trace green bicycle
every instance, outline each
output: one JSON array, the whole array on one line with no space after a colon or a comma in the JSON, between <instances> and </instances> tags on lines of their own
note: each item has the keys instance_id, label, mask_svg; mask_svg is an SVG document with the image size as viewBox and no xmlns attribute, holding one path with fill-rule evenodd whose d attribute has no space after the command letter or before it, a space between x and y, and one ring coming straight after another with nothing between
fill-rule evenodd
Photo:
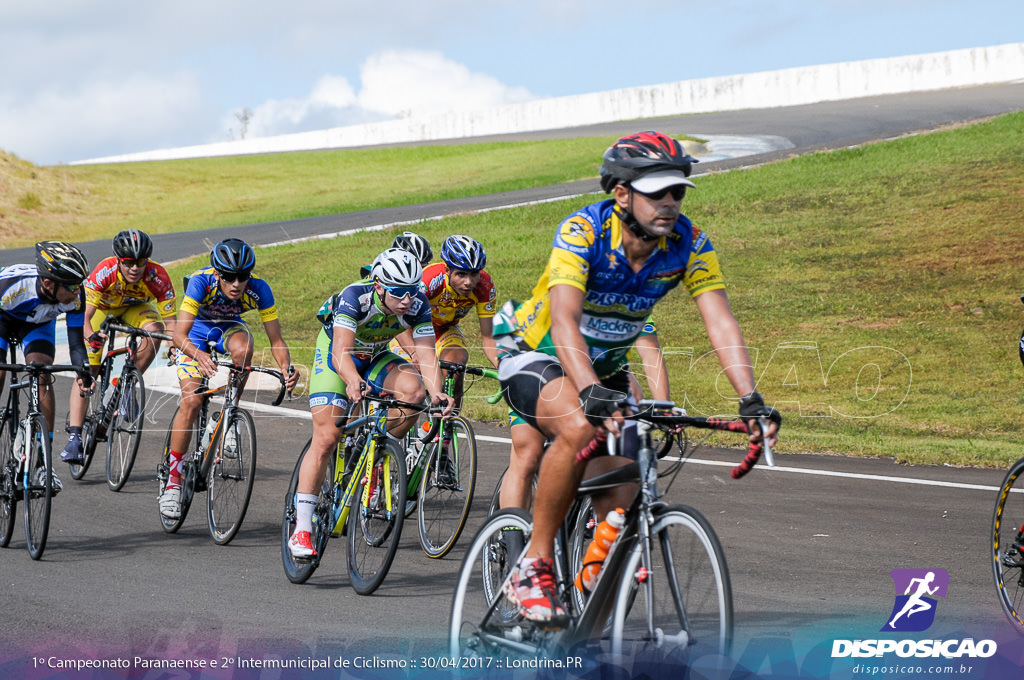
<instances>
[{"instance_id":1,"label":"green bicycle","mask_svg":"<svg viewBox=\"0 0 1024 680\"><path fill-rule=\"evenodd\" d=\"M427 406L404 402L388 396L365 395L349 414L338 419L337 425L348 434L330 458L327 474L321 484L313 515L311 541L316 553L309 559L296 559L287 545L296 524L295 499L303 460L308 453L312 440L308 440L295 466L286 496L282 527L282 560L287 579L297 585L306 582L319 565L331 537L347 536L348 552L348 571L353 589L362 596L372 594L382 583L392 563L397 550L404 520L407 484L404 454L398 442L387 437L388 411L393 408L422 412ZM362 403L363 413L353 419L353 410Z\"/></svg>"},{"instance_id":2,"label":"green bicycle","mask_svg":"<svg viewBox=\"0 0 1024 680\"><path fill-rule=\"evenodd\" d=\"M471 424L459 414L444 419L436 415L409 433L405 442L405 460L407 476L407 490L406 517L416 506L419 537L422 549L428 557L436 559L443 557L454 547L465 527L476 486L477 452L475 435ZM439 366L445 372L444 389L446 394L452 397L457 378L460 373L497 379L497 372L492 369L475 367L439 360ZM501 399L501 392L487 398L491 404ZM413 432L422 433L418 438Z\"/></svg>"}]
</instances>

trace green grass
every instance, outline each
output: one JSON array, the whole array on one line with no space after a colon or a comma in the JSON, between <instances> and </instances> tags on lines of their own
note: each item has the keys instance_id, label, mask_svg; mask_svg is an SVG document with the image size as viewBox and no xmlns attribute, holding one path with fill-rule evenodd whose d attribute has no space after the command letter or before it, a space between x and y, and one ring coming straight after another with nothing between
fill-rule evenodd
<instances>
[{"instance_id":1,"label":"green grass","mask_svg":"<svg viewBox=\"0 0 1024 680\"><path fill-rule=\"evenodd\" d=\"M504 142L291 153L172 161L38 168L0 152L0 233L7 247L28 245L45 237L81 241L110 237L123 228L137 227L153 234L283 220L515 190L596 177L601 154L615 137L584 138L530 142ZM34 198L30 204L7 205L15 191Z\"/></svg>"},{"instance_id":2,"label":"green grass","mask_svg":"<svg viewBox=\"0 0 1024 680\"><path fill-rule=\"evenodd\" d=\"M786 419L781 452L808 451L891 457L899 462L1002 466L1024 454L1018 425L1024 402L1016 344L1021 324L1019 246L1024 206L1024 114L1018 113L972 126L784 161L753 169L701 178L684 200L684 211L710 235L722 262L733 309L753 349L760 390L783 411ZM314 314L323 298L354 280L359 267L391 242L392 233L369 233L258 251L258 271L272 282L282 313L282 324L300 362L308 364L317 327ZM597 198L590 197L422 223L414 228L436 244L450 233L467 233L484 242L500 298L526 298L545 264L554 227L568 212ZM656 308L656 322L669 359L673 396L695 413L730 412L730 391L713 356L694 304L677 293ZM502 410L482 403L492 385L477 385L467 403L471 417L500 419ZM472 316L463 324L472 343L478 332Z\"/></svg>"}]
</instances>

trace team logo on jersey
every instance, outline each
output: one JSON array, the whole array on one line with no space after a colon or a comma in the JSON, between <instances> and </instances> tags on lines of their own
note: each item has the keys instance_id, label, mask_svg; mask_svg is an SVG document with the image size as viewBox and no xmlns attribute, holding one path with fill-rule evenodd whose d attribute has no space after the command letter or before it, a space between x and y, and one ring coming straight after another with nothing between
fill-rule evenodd
<instances>
[{"instance_id":1,"label":"team logo on jersey","mask_svg":"<svg viewBox=\"0 0 1024 680\"><path fill-rule=\"evenodd\" d=\"M569 246L584 248L589 247L593 242L593 229L591 224L581 216L573 216L563 223L559 233L559 236L562 242Z\"/></svg>"}]
</instances>

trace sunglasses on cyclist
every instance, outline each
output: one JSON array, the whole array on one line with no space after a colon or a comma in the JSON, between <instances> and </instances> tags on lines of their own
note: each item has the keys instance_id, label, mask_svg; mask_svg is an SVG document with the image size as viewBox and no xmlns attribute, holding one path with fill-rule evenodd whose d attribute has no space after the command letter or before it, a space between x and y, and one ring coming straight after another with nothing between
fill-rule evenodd
<instances>
[{"instance_id":1,"label":"sunglasses on cyclist","mask_svg":"<svg viewBox=\"0 0 1024 680\"><path fill-rule=\"evenodd\" d=\"M61 286L71 293L76 293L82 286L81 282L78 284L61 284Z\"/></svg>"},{"instance_id":2,"label":"sunglasses on cyclist","mask_svg":"<svg viewBox=\"0 0 1024 680\"><path fill-rule=\"evenodd\" d=\"M397 286L393 287L385 286L382 283L382 286L387 293L400 300L410 296L414 296L419 290L419 286Z\"/></svg>"},{"instance_id":3,"label":"sunglasses on cyclist","mask_svg":"<svg viewBox=\"0 0 1024 680\"><path fill-rule=\"evenodd\" d=\"M233 283L237 281L242 282L248 281L251 276L249 272L237 273L218 272L219 277L224 281L228 283Z\"/></svg>"},{"instance_id":4,"label":"sunglasses on cyclist","mask_svg":"<svg viewBox=\"0 0 1024 680\"><path fill-rule=\"evenodd\" d=\"M141 258L137 259L129 258L120 258L119 260L121 264L127 268L144 267L148 262L148 258Z\"/></svg>"},{"instance_id":5,"label":"sunglasses on cyclist","mask_svg":"<svg viewBox=\"0 0 1024 680\"><path fill-rule=\"evenodd\" d=\"M666 195L670 193L675 201L681 201L685 194L686 187L681 185L674 185L652 193L647 193L634 190L638 193L653 201L661 201Z\"/></svg>"}]
</instances>

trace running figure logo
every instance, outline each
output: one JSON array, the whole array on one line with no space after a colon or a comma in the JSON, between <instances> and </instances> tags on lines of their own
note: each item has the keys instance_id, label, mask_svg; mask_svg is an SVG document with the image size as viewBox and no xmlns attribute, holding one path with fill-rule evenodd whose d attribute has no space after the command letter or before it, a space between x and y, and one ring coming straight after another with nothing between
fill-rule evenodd
<instances>
[{"instance_id":1,"label":"running figure logo","mask_svg":"<svg viewBox=\"0 0 1024 680\"><path fill-rule=\"evenodd\" d=\"M946 597L950 575L945 570L939 569L894 569L890 573L894 582L896 594L894 606L888 622L881 630L885 631L922 632L932 625L936 611L937 597Z\"/></svg>"}]
</instances>

